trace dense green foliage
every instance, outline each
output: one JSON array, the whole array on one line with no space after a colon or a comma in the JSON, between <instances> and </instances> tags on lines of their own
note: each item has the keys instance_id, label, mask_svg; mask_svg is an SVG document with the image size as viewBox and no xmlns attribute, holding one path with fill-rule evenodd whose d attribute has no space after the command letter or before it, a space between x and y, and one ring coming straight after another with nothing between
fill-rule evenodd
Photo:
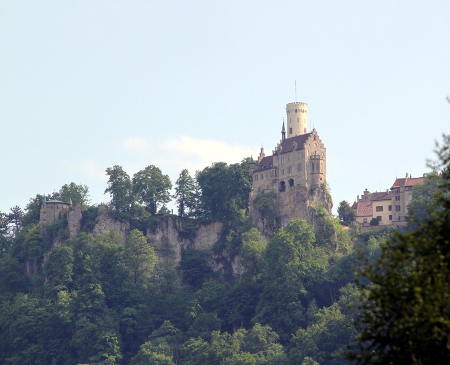
<instances>
[{"instance_id":1,"label":"dense green foliage","mask_svg":"<svg viewBox=\"0 0 450 365\"><path fill-rule=\"evenodd\" d=\"M175 193L175 197L177 201L178 210L178 214L180 217L189 216L194 217L198 215L200 207L200 199L199 188L197 184L196 180L191 177L187 169L181 170L181 172L179 177L176 182Z\"/></svg>"},{"instance_id":2,"label":"dense green foliage","mask_svg":"<svg viewBox=\"0 0 450 365\"><path fill-rule=\"evenodd\" d=\"M346 200L342 201L341 202L338 208L338 214L341 224L348 226L355 220L355 214L352 208Z\"/></svg>"},{"instance_id":3,"label":"dense green foliage","mask_svg":"<svg viewBox=\"0 0 450 365\"><path fill-rule=\"evenodd\" d=\"M450 135L444 139L444 145L438 151L440 165L438 172L430 176L428 182L415 191L410 218L413 223L409 232L397 233L382 247L380 258L365 268L364 274L371 282L366 288L366 298L359 321L360 325L359 341L349 357L361 364L448 364L450 360L450 182ZM426 186L434 189L425 190Z\"/></svg>"},{"instance_id":4,"label":"dense green foliage","mask_svg":"<svg viewBox=\"0 0 450 365\"><path fill-rule=\"evenodd\" d=\"M157 167L151 165L131 177L118 165L107 169L108 185L106 192L111 194L110 210L117 218L130 221L131 227L124 246L116 233L93 236L92 231L97 218L97 208L87 206L87 200L79 200L83 207L82 233L68 241L64 218L43 230L38 227L39 208L44 196L39 195L32 199L24 211L14 208L10 213L0 213L0 364L213 364L337 365L347 363L343 355L360 330L360 346L355 346L351 356L361 362L398 363L414 363L410 353L398 355L411 344L391 341L408 340L411 333L416 356L430 348L436 364L443 355L448 325L448 227L448 187L439 172L439 184L428 182L424 186L441 191L431 207L426 204L429 190L416 190L413 204L410 231L401 235L388 230L357 234L341 227L340 221L320 206L311 210L311 222L297 219L277 231L272 196L262 194L255 207L275 232L270 238L251 226L248 214L248 195L250 186L249 159L237 164L217 163L197 173L194 180L185 169L177 181L175 190L179 213L180 237L192 240L199 224L217 220L224 224L219 241L210 252L184 248L178 265L167 259L158 261L158 255L164 255L164 247L155 247L144 234L162 219L161 209L167 204L170 181ZM399 324L396 332L385 331L387 323ZM79 192L81 185L67 184L65 190ZM356 273L363 262L367 266L364 277ZM355 319L366 324L363 329L355 327ZM57 198L59 191L44 198ZM430 358L420 357L423 364ZM416 304L411 308L407 300Z\"/></svg>"}]
</instances>

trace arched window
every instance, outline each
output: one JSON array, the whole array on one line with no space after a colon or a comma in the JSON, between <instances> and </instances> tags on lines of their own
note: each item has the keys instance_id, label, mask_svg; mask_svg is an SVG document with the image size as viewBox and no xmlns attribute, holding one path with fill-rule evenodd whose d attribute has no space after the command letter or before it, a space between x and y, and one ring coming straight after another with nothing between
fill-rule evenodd
<instances>
[{"instance_id":1,"label":"arched window","mask_svg":"<svg viewBox=\"0 0 450 365\"><path fill-rule=\"evenodd\" d=\"M292 178L288 180L289 186L292 187L294 186L294 178L293 180Z\"/></svg>"},{"instance_id":2,"label":"arched window","mask_svg":"<svg viewBox=\"0 0 450 365\"><path fill-rule=\"evenodd\" d=\"M282 180L279 184L279 190L280 192L284 192L286 189L285 182L283 181Z\"/></svg>"}]
</instances>

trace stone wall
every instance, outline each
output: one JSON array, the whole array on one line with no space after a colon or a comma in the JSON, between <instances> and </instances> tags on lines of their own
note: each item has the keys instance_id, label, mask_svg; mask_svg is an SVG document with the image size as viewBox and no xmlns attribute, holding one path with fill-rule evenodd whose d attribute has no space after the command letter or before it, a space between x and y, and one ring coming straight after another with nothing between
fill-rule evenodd
<instances>
[{"instance_id":1,"label":"stone wall","mask_svg":"<svg viewBox=\"0 0 450 365\"><path fill-rule=\"evenodd\" d=\"M54 224L61 216L70 210L71 205L63 202L48 202L42 204L40 210L39 225L42 229L42 227Z\"/></svg>"}]
</instances>

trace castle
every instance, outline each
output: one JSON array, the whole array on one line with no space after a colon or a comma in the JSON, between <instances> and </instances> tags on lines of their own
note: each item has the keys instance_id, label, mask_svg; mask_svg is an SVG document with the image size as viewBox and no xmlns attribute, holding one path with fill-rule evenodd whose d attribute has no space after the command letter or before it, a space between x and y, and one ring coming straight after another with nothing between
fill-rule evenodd
<instances>
[{"instance_id":1,"label":"castle","mask_svg":"<svg viewBox=\"0 0 450 365\"><path fill-rule=\"evenodd\" d=\"M286 105L287 121L287 132L283 121L280 141L269 156L266 156L262 147L258 158L252 169L252 189L250 195L250 214L255 224L264 230L264 220L263 213L257 207L257 201L262 196L272 196L274 208L277 219L277 225L285 225L293 218L302 218L310 220L311 216L310 208L319 205L330 211L332 206L331 200L326 190L326 149L316 130L308 131L308 104L301 102L293 102Z\"/></svg>"}]
</instances>

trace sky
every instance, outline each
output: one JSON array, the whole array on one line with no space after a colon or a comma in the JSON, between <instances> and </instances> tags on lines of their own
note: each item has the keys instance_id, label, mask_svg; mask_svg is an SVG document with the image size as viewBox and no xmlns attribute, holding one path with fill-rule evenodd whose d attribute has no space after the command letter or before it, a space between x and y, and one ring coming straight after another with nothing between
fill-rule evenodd
<instances>
[{"instance_id":1,"label":"sky","mask_svg":"<svg viewBox=\"0 0 450 365\"><path fill-rule=\"evenodd\" d=\"M24 206L36 194L52 193L69 181L88 185L92 203L107 202L105 168L119 164L131 175L151 164L156 165L174 181L184 167L192 172L219 161L235 163L250 155L257 156L260 145L270 152L279 141L286 103L296 100L308 103L310 128L315 127L327 149L327 177L335 206L342 200L352 201L366 188L372 191L383 191L391 186L396 177L404 177L407 172L419 177L426 171L426 160L433 157L434 142L450 131L450 104L445 100L450 93L450 4L449 0L307 1L217 1L71 0L39 1L1 0L0 5L0 211L6 211L14 205Z\"/></svg>"}]
</instances>

